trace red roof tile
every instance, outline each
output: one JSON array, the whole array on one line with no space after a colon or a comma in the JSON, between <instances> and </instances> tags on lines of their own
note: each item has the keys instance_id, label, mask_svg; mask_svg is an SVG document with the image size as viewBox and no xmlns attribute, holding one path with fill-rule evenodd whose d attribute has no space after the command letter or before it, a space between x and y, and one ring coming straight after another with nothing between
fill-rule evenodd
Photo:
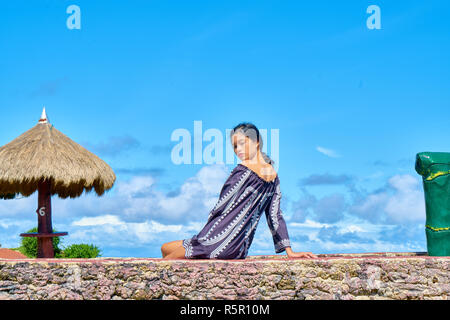
<instances>
[{"instance_id":1,"label":"red roof tile","mask_svg":"<svg viewBox=\"0 0 450 320\"><path fill-rule=\"evenodd\" d=\"M20 252L9 249L4 248L0 248L0 259L20 259L27 258L26 256L21 253Z\"/></svg>"}]
</instances>

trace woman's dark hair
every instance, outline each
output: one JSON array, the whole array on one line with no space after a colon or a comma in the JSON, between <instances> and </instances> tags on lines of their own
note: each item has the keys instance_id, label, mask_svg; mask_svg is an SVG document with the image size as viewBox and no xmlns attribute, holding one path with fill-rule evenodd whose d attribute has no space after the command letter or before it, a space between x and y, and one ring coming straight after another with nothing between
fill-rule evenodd
<instances>
[{"instance_id":1,"label":"woman's dark hair","mask_svg":"<svg viewBox=\"0 0 450 320\"><path fill-rule=\"evenodd\" d=\"M273 164L274 164L274 162L266 153L262 151L263 143L260 133L257 127L253 124L249 122L242 122L237 125L231 130L230 137L231 138L235 133L240 132L251 139L256 142L259 142L259 148L262 155L266 163Z\"/></svg>"}]
</instances>

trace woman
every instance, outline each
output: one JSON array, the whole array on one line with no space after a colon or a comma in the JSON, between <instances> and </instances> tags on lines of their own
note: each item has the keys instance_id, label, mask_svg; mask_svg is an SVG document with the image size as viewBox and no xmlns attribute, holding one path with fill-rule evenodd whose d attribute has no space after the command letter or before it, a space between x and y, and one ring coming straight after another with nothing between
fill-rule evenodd
<instances>
[{"instance_id":1,"label":"woman","mask_svg":"<svg viewBox=\"0 0 450 320\"><path fill-rule=\"evenodd\" d=\"M161 251L164 259L244 259L247 255L254 236L259 219L264 211L272 234L276 253L286 252L289 258L318 258L314 254L307 252L293 252L291 248L287 230L280 206L281 195L279 178L272 166L273 161L262 151L262 140L258 130L252 123L240 123L232 130L230 135L235 154L243 161L235 167L222 188L218 202L210 212L207 223L199 233L188 239L174 241L163 244Z\"/></svg>"}]
</instances>

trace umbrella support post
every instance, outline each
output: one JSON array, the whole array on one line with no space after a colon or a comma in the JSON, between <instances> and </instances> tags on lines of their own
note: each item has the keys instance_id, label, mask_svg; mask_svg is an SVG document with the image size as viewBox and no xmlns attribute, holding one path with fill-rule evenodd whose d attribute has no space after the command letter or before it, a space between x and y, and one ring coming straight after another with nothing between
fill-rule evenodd
<instances>
[{"instance_id":1,"label":"umbrella support post","mask_svg":"<svg viewBox=\"0 0 450 320\"><path fill-rule=\"evenodd\" d=\"M53 233L52 229L51 210L51 202L50 181L46 180L39 183L38 188L38 209L36 210L38 217L38 233L24 233L20 236L29 237L37 237L37 258L54 258L54 253L52 237L61 236L67 235L67 232Z\"/></svg>"},{"instance_id":2,"label":"umbrella support post","mask_svg":"<svg viewBox=\"0 0 450 320\"><path fill-rule=\"evenodd\" d=\"M38 237L37 240L37 258L52 258L54 257L54 253L52 237L45 238L43 237Z\"/></svg>"},{"instance_id":3,"label":"umbrella support post","mask_svg":"<svg viewBox=\"0 0 450 320\"><path fill-rule=\"evenodd\" d=\"M38 190L38 207L37 211L38 217L38 233L43 234L52 234L51 207L51 197L50 186L51 186L49 181L44 181L39 183ZM44 258L49 257L53 258L54 256L53 244L52 237L38 237L37 252L37 258Z\"/></svg>"}]
</instances>

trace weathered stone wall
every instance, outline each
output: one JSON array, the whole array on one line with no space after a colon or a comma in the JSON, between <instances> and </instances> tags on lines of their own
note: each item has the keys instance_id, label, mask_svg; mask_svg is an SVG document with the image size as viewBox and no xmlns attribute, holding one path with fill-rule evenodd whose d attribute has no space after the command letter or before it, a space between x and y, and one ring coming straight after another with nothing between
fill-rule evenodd
<instances>
[{"instance_id":1,"label":"weathered stone wall","mask_svg":"<svg viewBox=\"0 0 450 320\"><path fill-rule=\"evenodd\" d=\"M139 259L129 258L125 259L105 258L84 260L76 259L44 259L0 260L0 299L450 299L449 261L450 257L429 257L422 254L403 253L397 254L321 255L319 259L289 259L285 256L253 256L243 260L183 260Z\"/></svg>"}]
</instances>

